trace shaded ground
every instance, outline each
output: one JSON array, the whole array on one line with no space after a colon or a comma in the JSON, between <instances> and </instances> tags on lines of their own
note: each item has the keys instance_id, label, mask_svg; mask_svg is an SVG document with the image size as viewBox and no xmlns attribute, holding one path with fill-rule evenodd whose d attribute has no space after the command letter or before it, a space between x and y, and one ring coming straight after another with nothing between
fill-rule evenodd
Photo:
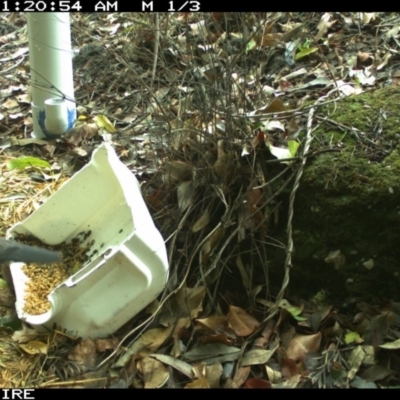
<instances>
[{"instance_id":1,"label":"shaded ground","mask_svg":"<svg viewBox=\"0 0 400 400\"><path fill-rule=\"evenodd\" d=\"M399 290L398 260L400 255L397 244L400 238L397 228L399 224L399 146L398 125L400 116L396 106L399 95L398 88L385 88L373 93L367 93L341 102L329 117L331 122L324 122L315 135L319 146L331 146L338 151L322 154L312 160L307 166L297 200L294 228L298 230L296 237L296 259L310 275L306 278L307 282L315 282L314 290L319 286L328 289L335 298L372 300L378 298L397 299ZM331 251L340 250L345 260L342 265L332 263L328 266L324 261ZM334 121L343 125L334 126Z\"/></svg>"}]
</instances>

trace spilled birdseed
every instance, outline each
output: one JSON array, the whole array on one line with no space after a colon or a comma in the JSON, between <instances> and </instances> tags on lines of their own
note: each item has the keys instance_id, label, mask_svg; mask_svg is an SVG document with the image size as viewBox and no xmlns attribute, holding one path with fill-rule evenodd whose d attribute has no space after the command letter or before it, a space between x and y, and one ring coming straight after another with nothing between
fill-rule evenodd
<instances>
[{"instance_id":1,"label":"spilled birdseed","mask_svg":"<svg viewBox=\"0 0 400 400\"><path fill-rule=\"evenodd\" d=\"M26 245L36 246L52 250L58 251L62 253L62 261L58 263L48 264L42 264L32 263L24 265L22 269L24 273L29 279L27 283L24 308L24 312L33 315L40 315L50 310L51 306L47 296L58 286L70 276L74 274L82 268L89 260L88 253L94 241L83 245L83 242L91 235L90 231L80 232L70 243L64 243L53 246L43 243L36 238L25 236L18 236L16 240Z\"/></svg>"}]
</instances>

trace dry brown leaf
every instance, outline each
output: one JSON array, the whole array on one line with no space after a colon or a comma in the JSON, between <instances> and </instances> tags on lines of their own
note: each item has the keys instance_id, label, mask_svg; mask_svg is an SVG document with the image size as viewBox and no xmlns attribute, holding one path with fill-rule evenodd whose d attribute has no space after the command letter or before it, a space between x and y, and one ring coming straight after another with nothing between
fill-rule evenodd
<instances>
[{"instance_id":1,"label":"dry brown leaf","mask_svg":"<svg viewBox=\"0 0 400 400\"><path fill-rule=\"evenodd\" d=\"M193 369L191 365L183 361L171 356L163 354L152 354L151 357L156 359L163 363L168 365L175 369L186 376L190 379L193 379L194 377Z\"/></svg>"},{"instance_id":2,"label":"dry brown leaf","mask_svg":"<svg viewBox=\"0 0 400 400\"><path fill-rule=\"evenodd\" d=\"M281 381L282 375L280 372L275 370L267 365L266 368L266 372L268 379L272 384L277 383Z\"/></svg>"},{"instance_id":3,"label":"dry brown leaf","mask_svg":"<svg viewBox=\"0 0 400 400\"><path fill-rule=\"evenodd\" d=\"M236 341L236 336L233 331L229 332L232 331L228 328L224 330L226 331L213 335L215 334L209 334L204 336L201 340L202 344L213 343L220 343L228 345L232 345L237 342Z\"/></svg>"},{"instance_id":4,"label":"dry brown leaf","mask_svg":"<svg viewBox=\"0 0 400 400\"><path fill-rule=\"evenodd\" d=\"M271 113L275 113L285 111L285 107L281 99L277 98L274 98L269 104L258 109L252 112L250 116L262 115Z\"/></svg>"},{"instance_id":5,"label":"dry brown leaf","mask_svg":"<svg viewBox=\"0 0 400 400\"><path fill-rule=\"evenodd\" d=\"M187 181L185 182L181 182L178 186L177 190L178 204L179 211L182 213L188 208L192 200L194 193L194 183L191 181Z\"/></svg>"},{"instance_id":6,"label":"dry brown leaf","mask_svg":"<svg viewBox=\"0 0 400 400\"><path fill-rule=\"evenodd\" d=\"M297 137L299 133L300 129L296 119L294 118L293 117L290 121L290 122L286 129L286 139L289 140L295 140Z\"/></svg>"},{"instance_id":7,"label":"dry brown leaf","mask_svg":"<svg viewBox=\"0 0 400 400\"><path fill-rule=\"evenodd\" d=\"M266 202L263 192L259 189L248 190L246 197L246 204L249 213L249 217L247 223L245 224L248 229L253 232L259 230L262 237L265 237L267 233L267 229L266 225L264 221L264 213L262 208L259 208Z\"/></svg>"},{"instance_id":8,"label":"dry brown leaf","mask_svg":"<svg viewBox=\"0 0 400 400\"><path fill-rule=\"evenodd\" d=\"M305 362L306 356L310 353L315 353L319 350L321 342L322 337L321 332L311 335L296 335L290 342L287 349L287 357L295 361L296 362L301 361Z\"/></svg>"},{"instance_id":9,"label":"dry brown leaf","mask_svg":"<svg viewBox=\"0 0 400 400\"><path fill-rule=\"evenodd\" d=\"M165 206L165 200L167 195L165 191L158 189L156 189L148 194L144 192L144 196L147 204L152 210L159 211Z\"/></svg>"},{"instance_id":10,"label":"dry brown leaf","mask_svg":"<svg viewBox=\"0 0 400 400\"><path fill-rule=\"evenodd\" d=\"M177 292L169 301L167 305L160 315L160 322L164 325L172 325L180 318L190 317L195 319L202 310L202 304L205 294L205 287L189 288L184 287Z\"/></svg>"},{"instance_id":11,"label":"dry brown leaf","mask_svg":"<svg viewBox=\"0 0 400 400\"><path fill-rule=\"evenodd\" d=\"M244 387L248 389L268 389L272 387L271 383L265 380L257 378L250 378L245 382Z\"/></svg>"},{"instance_id":12,"label":"dry brown leaf","mask_svg":"<svg viewBox=\"0 0 400 400\"><path fill-rule=\"evenodd\" d=\"M101 353L107 350L114 350L118 345L120 341L119 339L115 338L112 338L108 339L96 339L96 350Z\"/></svg>"},{"instance_id":13,"label":"dry brown leaf","mask_svg":"<svg viewBox=\"0 0 400 400\"><path fill-rule=\"evenodd\" d=\"M207 365L217 361L222 363L224 362L237 360L241 356L241 352L240 348L234 346L230 346L218 343L210 343L212 344L201 345L192 349L188 351L184 354L184 358L188 360L195 361L207 360Z\"/></svg>"},{"instance_id":14,"label":"dry brown leaf","mask_svg":"<svg viewBox=\"0 0 400 400\"><path fill-rule=\"evenodd\" d=\"M299 375L299 372L298 367L296 363L293 359L289 358L283 358L281 361L281 369L282 377L288 380L292 377L295 376Z\"/></svg>"},{"instance_id":15,"label":"dry brown leaf","mask_svg":"<svg viewBox=\"0 0 400 400\"><path fill-rule=\"evenodd\" d=\"M189 317L185 317L183 318L179 318L177 322L176 322L174 326L174 330L172 334L173 340L173 346L170 354L175 357L180 357L184 348L182 338L186 339L187 335L187 329L192 325L192 319ZM173 324L173 319L171 319L171 324Z\"/></svg>"},{"instance_id":16,"label":"dry brown leaf","mask_svg":"<svg viewBox=\"0 0 400 400\"><path fill-rule=\"evenodd\" d=\"M292 83L284 79L281 79L279 82L279 86L280 90L285 91L287 91L293 88L295 86Z\"/></svg>"},{"instance_id":17,"label":"dry brown leaf","mask_svg":"<svg viewBox=\"0 0 400 400\"><path fill-rule=\"evenodd\" d=\"M296 374L294 375L280 383L273 385L273 388L296 388L300 381L302 377L301 374Z\"/></svg>"},{"instance_id":18,"label":"dry brown leaf","mask_svg":"<svg viewBox=\"0 0 400 400\"><path fill-rule=\"evenodd\" d=\"M225 13L223 12L213 12L211 13L211 17L214 21L218 22L221 21L224 16Z\"/></svg>"},{"instance_id":19,"label":"dry brown leaf","mask_svg":"<svg viewBox=\"0 0 400 400\"><path fill-rule=\"evenodd\" d=\"M192 366L194 377L198 379L205 377L205 373L206 363L204 362L198 362Z\"/></svg>"},{"instance_id":20,"label":"dry brown leaf","mask_svg":"<svg viewBox=\"0 0 400 400\"><path fill-rule=\"evenodd\" d=\"M200 217L194 224L192 228L192 232L194 233L199 231L208 225L208 224L210 220L210 214L208 209L206 209Z\"/></svg>"},{"instance_id":21,"label":"dry brown leaf","mask_svg":"<svg viewBox=\"0 0 400 400\"><path fill-rule=\"evenodd\" d=\"M233 382L238 386L236 387L241 387L244 383L249 375L251 370L251 367L249 366L245 366L247 367L239 367L235 373L234 377L233 378Z\"/></svg>"},{"instance_id":22,"label":"dry brown leaf","mask_svg":"<svg viewBox=\"0 0 400 400\"><path fill-rule=\"evenodd\" d=\"M15 146L22 146L35 144L38 145L45 145L46 147L55 148L55 146L51 145L49 145L49 141L47 140L40 139L34 138L26 138L24 139L10 138L10 145Z\"/></svg>"},{"instance_id":23,"label":"dry brown leaf","mask_svg":"<svg viewBox=\"0 0 400 400\"><path fill-rule=\"evenodd\" d=\"M210 388L219 388L220 386L220 379L222 375L223 369L221 363L217 362L210 365L207 365L205 369L206 377L207 380L209 384Z\"/></svg>"},{"instance_id":24,"label":"dry brown leaf","mask_svg":"<svg viewBox=\"0 0 400 400\"><path fill-rule=\"evenodd\" d=\"M228 321L229 325L238 336L243 337L250 335L259 325L259 323L257 320L242 309L234 306L229 306Z\"/></svg>"},{"instance_id":25,"label":"dry brown leaf","mask_svg":"<svg viewBox=\"0 0 400 400\"><path fill-rule=\"evenodd\" d=\"M382 380L389 376L393 373L390 369L383 366L378 365L374 365L366 369L362 374L362 378L368 381L373 381L373 382L377 381ZM343 368L340 364L338 365Z\"/></svg>"},{"instance_id":26,"label":"dry brown leaf","mask_svg":"<svg viewBox=\"0 0 400 400\"><path fill-rule=\"evenodd\" d=\"M77 361L82 363L86 366L92 366L96 364L98 360L98 356L96 348L96 342L92 339L88 339L83 341L76 346L74 348L68 355L68 359L72 361Z\"/></svg>"},{"instance_id":27,"label":"dry brown leaf","mask_svg":"<svg viewBox=\"0 0 400 400\"><path fill-rule=\"evenodd\" d=\"M210 254L212 253L219 241L222 237L224 232L224 230L222 227L218 227L204 244L201 251L201 260L204 267L208 267L209 263Z\"/></svg>"},{"instance_id":28,"label":"dry brown leaf","mask_svg":"<svg viewBox=\"0 0 400 400\"><path fill-rule=\"evenodd\" d=\"M348 380L352 380L354 378L358 371L364 359L365 355L365 353L362 347L363 346L356 346L351 352L348 359L349 368L350 368L347 375Z\"/></svg>"},{"instance_id":29,"label":"dry brown leaf","mask_svg":"<svg viewBox=\"0 0 400 400\"><path fill-rule=\"evenodd\" d=\"M376 67L377 71L379 71L388 64L389 59L393 56L392 55L390 52L386 52L383 58Z\"/></svg>"},{"instance_id":30,"label":"dry brown leaf","mask_svg":"<svg viewBox=\"0 0 400 400\"><path fill-rule=\"evenodd\" d=\"M236 266L238 267L241 277L243 285L247 293L250 293L251 287L251 282L243 263L242 259L240 254L239 254L236 259Z\"/></svg>"},{"instance_id":31,"label":"dry brown leaf","mask_svg":"<svg viewBox=\"0 0 400 400\"><path fill-rule=\"evenodd\" d=\"M282 40L284 43L288 43L294 41L302 35L303 28L303 24L301 23L297 24L295 23L292 25L293 29L287 31L283 31L285 32L283 36L282 35Z\"/></svg>"},{"instance_id":32,"label":"dry brown leaf","mask_svg":"<svg viewBox=\"0 0 400 400\"><path fill-rule=\"evenodd\" d=\"M258 349L250 350L244 354L244 355L241 361L241 366L256 365L260 365L266 364L269 360L274 354L278 347L277 345L274 349L268 350Z\"/></svg>"},{"instance_id":33,"label":"dry brown leaf","mask_svg":"<svg viewBox=\"0 0 400 400\"><path fill-rule=\"evenodd\" d=\"M363 12L362 14L361 12L362 18L362 20L364 24L367 24L376 19L376 13L374 12L369 13L365 12Z\"/></svg>"},{"instance_id":34,"label":"dry brown leaf","mask_svg":"<svg viewBox=\"0 0 400 400\"><path fill-rule=\"evenodd\" d=\"M206 378L204 377L199 379L198 379L186 385L185 388L210 388L209 384Z\"/></svg>"},{"instance_id":35,"label":"dry brown leaf","mask_svg":"<svg viewBox=\"0 0 400 400\"><path fill-rule=\"evenodd\" d=\"M330 20L332 16L331 13L325 12L321 17L321 19L317 27L318 31L314 39L317 41L324 37L328 30L336 21L337 20L331 21Z\"/></svg>"},{"instance_id":36,"label":"dry brown leaf","mask_svg":"<svg viewBox=\"0 0 400 400\"><path fill-rule=\"evenodd\" d=\"M171 334L172 327L167 328L157 328L151 329L145 332L138 340L140 344L141 349L138 353L142 355L152 354L150 353L157 351L159 347L163 345L165 341Z\"/></svg>"},{"instance_id":37,"label":"dry brown leaf","mask_svg":"<svg viewBox=\"0 0 400 400\"><path fill-rule=\"evenodd\" d=\"M275 325L275 321L273 320L269 320L261 333L260 337L255 339L253 346L255 348L262 348L260 349L266 348L274 331Z\"/></svg>"},{"instance_id":38,"label":"dry brown leaf","mask_svg":"<svg viewBox=\"0 0 400 400\"><path fill-rule=\"evenodd\" d=\"M172 161L166 163L164 167L165 171L163 175L163 180L165 183L172 184L177 182L181 182L186 181L192 179L193 167L191 164L185 162L179 161Z\"/></svg>"},{"instance_id":39,"label":"dry brown leaf","mask_svg":"<svg viewBox=\"0 0 400 400\"><path fill-rule=\"evenodd\" d=\"M76 146L78 146L83 142L81 141L87 140L96 136L98 132L98 128L96 124L94 123L90 123L72 129L65 134L65 138L67 142L72 144Z\"/></svg>"},{"instance_id":40,"label":"dry brown leaf","mask_svg":"<svg viewBox=\"0 0 400 400\"><path fill-rule=\"evenodd\" d=\"M371 54L367 52L358 52L357 57L358 62L362 64L366 62L369 59L373 60L373 58Z\"/></svg>"},{"instance_id":41,"label":"dry brown leaf","mask_svg":"<svg viewBox=\"0 0 400 400\"><path fill-rule=\"evenodd\" d=\"M138 369L143 373L144 387L147 388L160 388L165 385L169 378L169 372L167 368L159 361L147 356L138 362Z\"/></svg>"},{"instance_id":42,"label":"dry brown leaf","mask_svg":"<svg viewBox=\"0 0 400 400\"><path fill-rule=\"evenodd\" d=\"M222 316L212 316L202 319L196 319L196 321L204 327L205 327L214 331L223 330L227 327L227 318L228 317L220 315Z\"/></svg>"},{"instance_id":43,"label":"dry brown leaf","mask_svg":"<svg viewBox=\"0 0 400 400\"><path fill-rule=\"evenodd\" d=\"M32 341L25 344L20 344L19 347L23 350L30 355L43 354L47 354L48 350L48 346L44 343L39 341Z\"/></svg>"},{"instance_id":44,"label":"dry brown leaf","mask_svg":"<svg viewBox=\"0 0 400 400\"><path fill-rule=\"evenodd\" d=\"M18 102L13 99L10 98L8 99L2 103L2 107L8 110L13 109L17 107L18 107Z\"/></svg>"},{"instance_id":45,"label":"dry brown leaf","mask_svg":"<svg viewBox=\"0 0 400 400\"><path fill-rule=\"evenodd\" d=\"M232 176L234 168L233 169L234 158L232 154L226 153L223 148L224 141L220 140L218 143L218 157L213 165L213 169L216 175L220 178L225 182L228 182Z\"/></svg>"},{"instance_id":46,"label":"dry brown leaf","mask_svg":"<svg viewBox=\"0 0 400 400\"><path fill-rule=\"evenodd\" d=\"M281 39L283 35L282 33L267 33L262 37L261 42L261 46L266 47L273 47L280 43Z\"/></svg>"},{"instance_id":47,"label":"dry brown leaf","mask_svg":"<svg viewBox=\"0 0 400 400\"><path fill-rule=\"evenodd\" d=\"M151 329L143 333L125 352L118 360L115 364L115 367L126 367L132 360L133 356L137 357L138 355L143 356L156 352L158 349L171 334L173 327L174 326L170 326L166 328L157 328Z\"/></svg>"}]
</instances>

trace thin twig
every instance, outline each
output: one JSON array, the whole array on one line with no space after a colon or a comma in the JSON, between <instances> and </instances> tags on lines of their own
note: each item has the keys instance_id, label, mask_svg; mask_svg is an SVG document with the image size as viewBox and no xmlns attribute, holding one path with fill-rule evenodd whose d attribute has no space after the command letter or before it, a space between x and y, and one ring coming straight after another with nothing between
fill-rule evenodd
<instances>
[{"instance_id":1,"label":"thin twig","mask_svg":"<svg viewBox=\"0 0 400 400\"><path fill-rule=\"evenodd\" d=\"M160 36L159 17L159 13L155 13L155 32L154 51L154 55L152 72L150 86L150 90L151 88L152 90L155 77L157 64L159 48Z\"/></svg>"},{"instance_id":2,"label":"thin twig","mask_svg":"<svg viewBox=\"0 0 400 400\"><path fill-rule=\"evenodd\" d=\"M269 311L268 315L253 334L251 334L247 343L263 330L267 322L275 316L279 309L280 302L283 298L286 289L289 283L289 277L292 266L293 240L292 233L293 235L292 223L294 212L294 204L296 192L297 192L307 159L307 155L309 151L310 145L313 139L312 132L312 125L314 110L312 107L309 112L307 127L307 135L305 145L303 151L303 156L302 161L296 174L294 185L289 198L289 207L287 228L288 242L286 250L285 273L281 289L278 294L275 302Z\"/></svg>"},{"instance_id":3,"label":"thin twig","mask_svg":"<svg viewBox=\"0 0 400 400\"><path fill-rule=\"evenodd\" d=\"M3 71L0 71L0 75L5 75L11 71L16 68L20 65L21 65L24 60L25 60L25 56L22 56L20 61L14 65L7 69Z\"/></svg>"}]
</instances>

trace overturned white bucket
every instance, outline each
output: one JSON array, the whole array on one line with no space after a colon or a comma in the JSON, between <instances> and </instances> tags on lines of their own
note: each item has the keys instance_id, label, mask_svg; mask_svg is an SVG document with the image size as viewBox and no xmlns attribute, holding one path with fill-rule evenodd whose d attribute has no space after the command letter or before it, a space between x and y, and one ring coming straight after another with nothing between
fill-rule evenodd
<instances>
[{"instance_id":1,"label":"overturned white bucket","mask_svg":"<svg viewBox=\"0 0 400 400\"><path fill-rule=\"evenodd\" d=\"M94 240L91 250L92 257L89 263L53 290L48 297L51 307L49 311L40 315L29 315L24 311L26 283L28 279L22 271L23 263L11 263L11 269L16 295L16 308L19 318L38 328L52 328L55 323L73 334L83 337L104 337L114 332L156 298L165 287L168 275L168 264L166 250L163 238L156 228L143 199L138 181L125 165L120 161L110 144L104 144L94 151L91 162L79 171L38 209L24 221L15 225L9 230L8 235L21 234L33 236L48 244L53 245L68 242L83 231L92 231L88 241Z\"/></svg>"}]
</instances>

